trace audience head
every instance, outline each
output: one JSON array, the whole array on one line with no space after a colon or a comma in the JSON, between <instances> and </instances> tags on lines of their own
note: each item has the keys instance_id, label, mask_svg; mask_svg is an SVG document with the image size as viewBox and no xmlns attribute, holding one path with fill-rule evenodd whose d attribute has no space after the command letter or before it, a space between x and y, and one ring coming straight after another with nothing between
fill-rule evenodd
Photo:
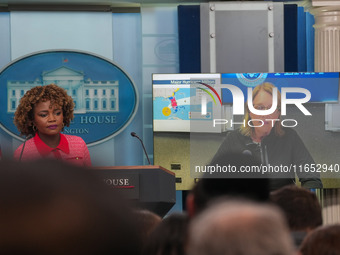
<instances>
[{"instance_id":1,"label":"audience head","mask_svg":"<svg viewBox=\"0 0 340 255\"><path fill-rule=\"evenodd\" d=\"M281 188L277 190L270 193L270 200L281 209L284 213L286 217L288 225L291 231L303 231L307 232L321 225L322 225L322 214L321 207L317 198L314 193L306 189L299 187L295 185L290 185Z\"/></svg>"},{"instance_id":2,"label":"audience head","mask_svg":"<svg viewBox=\"0 0 340 255\"><path fill-rule=\"evenodd\" d=\"M265 178L258 178L258 176L252 175L243 175L242 178L228 178L228 174L225 174L219 178L211 178L208 173L207 175L200 179L194 186L192 190L188 195L187 200L187 209L190 217L196 215L202 211L214 200L223 197L229 197L233 198L238 197L261 202L266 202L269 198L269 179ZM220 166L229 165L234 166L239 170L243 166L255 166L260 164L250 155L237 153L228 153L228 154L219 156L212 161L209 165L214 166L218 165Z\"/></svg>"},{"instance_id":3,"label":"audience head","mask_svg":"<svg viewBox=\"0 0 340 255\"><path fill-rule=\"evenodd\" d=\"M143 252L144 255L184 255L187 243L188 235L188 231L189 219L187 215L182 213L173 213L166 217L162 221L155 229L150 236Z\"/></svg>"},{"instance_id":4,"label":"audience head","mask_svg":"<svg viewBox=\"0 0 340 255\"><path fill-rule=\"evenodd\" d=\"M292 255L294 250L291 238L283 217L281 213L277 208L266 205L243 201L230 201L218 203L212 206L193 219L190 225L189 234L188 255L282 255Z\"/></svg>"},{"instance_id":5,"label":"audience head","mask_svg":"<svg viewBox=\"0 0 340 255\"><path fill-rule=\"evenodd\" d=\"M145 209L138 209L134 212L139 230L139 233L141 236L142 245L146 245L145 244L149 238L150 235L158 225L162 222L162 218L158 215L157 214Z\"/></svg>"},{"instance_id":6,"label":"audience head","mask_svg":"<svg viewBox=\"0 0 340 255\"><path fill-rule=\"evenodd\" d=\"M309 233L304 240L300 248L300 253L303 255L340 255L340 223L335 225L331 225L323 226L317 228Z\"/></svg>"},{"instance_id":7,"label":"audience head","mask_svg":"<svg viewBox=\"0 0 340 255\"><path fill-rule=\"evenodd\" d=\"M42 160L34 162L18 162L0 161L0 254L47 254L52 255L56 254L73 255L124 254L138 254L138 239L134 223L124 202L117 198L113 192L90 170L69 165L63 162Z\"/></svg>"}]
</instances>

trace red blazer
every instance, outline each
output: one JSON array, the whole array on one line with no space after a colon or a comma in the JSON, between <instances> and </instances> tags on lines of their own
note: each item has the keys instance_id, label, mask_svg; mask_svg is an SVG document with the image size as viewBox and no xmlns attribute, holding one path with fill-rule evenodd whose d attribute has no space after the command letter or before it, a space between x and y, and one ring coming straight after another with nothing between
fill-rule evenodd
<instances>
[{"instance_id":1,"label":"red blazer","mask_svg":"<svg viewBox=\"0 0 340 255\"><path fill-rule=\"evenodd\" d=\"M82 166L91 166L91 161L89 152L87 147L83 139L77 136L70 135L60 134L60 143L56 148L52 148L47 145L42 141L37 132L34 137L26 141L25 147L20 161L36 160L40 158L53 158L65 161L74 164ZM21 144L14 153L14 158L18 160L20 156L22 150L23 144Z\"/></svg>"}]
</instances>

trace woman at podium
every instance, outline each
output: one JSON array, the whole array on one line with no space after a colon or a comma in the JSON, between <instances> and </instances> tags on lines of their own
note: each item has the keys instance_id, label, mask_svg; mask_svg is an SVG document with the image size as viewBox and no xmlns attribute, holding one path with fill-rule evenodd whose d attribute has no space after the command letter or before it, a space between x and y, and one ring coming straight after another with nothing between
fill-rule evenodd
<instances>
[{"instance_id":1,"label":"woman at podium","mask_svg":"<svg viewBox=\"0 0 340 255\"><path fill-rule=\"evenodd\" d=\"M25 142L18 147L14 154L14 158L21 161L34 160L41 158L51 158L64 161L83 166L91 166L91 161L88 149L83 139L77 136L62 134L65 126L69 126L72 119L73 119L74 103L71 96L70 97L64 89L54 84L42 86L37 86L27 91L21 99L14 116L14 122L21 135L26 136Z\"/></svg>"},{"instance_id":2,"label":"woman at podium","mask_svg":"<svg viewBox=\"0 0 340 255\"><path fill-rule=\"evenodd\" d=\"M274 85L270 83L266 82L254 88L252 96L252 102L254 109L262 111L267 110L271 110L271 114L259 115L252 113L247 106L244 121L245 124L240 127L240 129L229 132L214 158L215 159L230 152L235 152L254 156L261 163L262 169L266 171L270 177L270 184L272 191L283 186L295 183L295 173L296 173L303 187L313 189L323 187L319 173L304 171L310 166L316 164L296 131L291 128L283 127L280 122L281 112L281 94L277 89L277 106L272 110Z\"/></svg>"}]
</instances>

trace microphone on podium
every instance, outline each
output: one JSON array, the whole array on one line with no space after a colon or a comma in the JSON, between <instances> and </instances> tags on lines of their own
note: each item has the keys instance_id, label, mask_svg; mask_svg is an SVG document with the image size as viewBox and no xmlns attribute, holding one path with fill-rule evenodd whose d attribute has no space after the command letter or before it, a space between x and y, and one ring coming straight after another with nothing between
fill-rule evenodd
<instances>
[{"instance_id":1,"label":"microphone on podium","mask_svg":"<svg viewBox=\"0 0 340 255\"><path fill-rule=\"evenodd\" d=\"M146 150L143 142L139 136L134 132L131 132L131 136L134 137L135 137L140 141L143 148L145 154L148 161L149 165L151 165L151 163Z\"/></svg>"},{"instance_id":2,"label":"microphone on podium","mask_svg":"<svg viewBox=\"0 0 340 255\"><path fill-rule=\"evenodd\" d=\"M245 150L242 152L243 155L247 155L252 156L253 155L251 151L249 150Z\"/></svg>"}]
</instances>

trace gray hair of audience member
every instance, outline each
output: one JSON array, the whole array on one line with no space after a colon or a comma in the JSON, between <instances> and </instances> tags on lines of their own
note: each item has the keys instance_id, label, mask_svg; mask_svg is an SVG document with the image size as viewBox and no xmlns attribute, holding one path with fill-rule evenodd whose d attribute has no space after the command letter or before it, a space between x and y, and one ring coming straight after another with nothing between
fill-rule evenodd
<instances>
[{"instance_id":1,"label":"gray hair of audience member","mask_svg":"<svg viewBox=\"0 0 340 255\"><path fill-rule=\"evenodd\" d=\"M236 201L221 202L209 208L193 219L190 226L189 235L188 255L283 255L292 255L294 252L294 247L287 227L283 216L277 208L269 205L246 201Z\"/></svg>"}]
</instances>

